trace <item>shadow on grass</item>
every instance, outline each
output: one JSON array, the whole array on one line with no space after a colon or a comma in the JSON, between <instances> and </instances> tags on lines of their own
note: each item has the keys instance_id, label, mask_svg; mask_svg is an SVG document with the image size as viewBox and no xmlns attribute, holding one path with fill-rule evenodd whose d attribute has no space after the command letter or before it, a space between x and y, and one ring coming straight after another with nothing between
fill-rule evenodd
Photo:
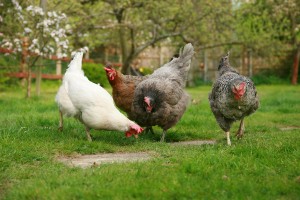
<instances>
[{"instance_id":1,"label":"shadow on grass","mask_svg":"<svg viewBox=\"0 0 300 200\"><path fill-rule=\"evenodd\" d=\"M114 131L96 130L91 130L92 142L101 142L117 146L129 146L134 145L138 142L150 142L159 143L161 139L163 130L158 127L154 127L154 134L150 133L142 132L137 139L132 136L132 137L127 138L123 132ZM206 138L200 138L195 136L194 132L191 131L173 130L172 129L167 131L165 138L165 143L171 143L190 140L195 140L208 139ZM87 141L86 134L84 128L77 129L74 127L70 128L66 128L61 132L56 129L57 134L63 134L62 138L76 138L79 140Z\"/></svg>"}]
</instances>

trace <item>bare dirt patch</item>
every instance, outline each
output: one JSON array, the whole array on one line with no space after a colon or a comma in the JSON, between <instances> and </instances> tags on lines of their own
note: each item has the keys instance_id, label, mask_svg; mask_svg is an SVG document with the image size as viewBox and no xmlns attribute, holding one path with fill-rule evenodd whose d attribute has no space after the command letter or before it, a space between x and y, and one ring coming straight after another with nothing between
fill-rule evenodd
<instances>
[{"instance_id":1,"label":"bare dirt patch","mask_svg":"<svg viewBox=\"0 0 300 200\"><path fill-rule=\"evenodd\" d=\"M144 161L148 160L152 157L149 153L143 152L139 152L135 153L107 153L103 154L85 155L76 155L72 157L59 157L58 160L59 161L71 167L77 167L86 168L94 166L97 166L106 163L112 163L129 162ZM178 146L182 146L193 145L197 146L210 144L211 145L215 144L217 142L214 140L196 140L194 141L187 141L171 143L171 145Z\"/></svg>"},{"instance_id":2,"label":"bare dirt patch","mask_svg":"<svg viewBox=\"0 0 300 200\"><path fill-rule=\"evenodd\" d=\"M283 131L288 131L298 129L300 129L300 127L294 126L289 126L287 127L281 127L280 130Z\"/></svg>"},{"instance_id":3,"label":"bare dirt patch","mask_svg":"<svg viewBox=\"0 0 300 200\"><path fill-rule=\"evenodd\" d=\"M190 145L200 145L198 146L202 145L211 144L211 145L216 144L216 140L195 140L194 141L190 141L176 142L171 144L173 145L177 145L181 146Z\"/></svg>"},{"instance_id":4,"label":"bare dirt patch","mask_svg":"<svg viewBox=\"0 0 300 200\"><path fill-rule=\"evenodd\" d=\"M60 157L58 160L69 166L74 167L89 168L87 167L95 166L106 163L110 163L129 162L142 161L149 160L151 157L148 153L142 152L138 153L111 153L103 154L87 155L83 155L72 157Z\"/></svg>"}]
</instances>

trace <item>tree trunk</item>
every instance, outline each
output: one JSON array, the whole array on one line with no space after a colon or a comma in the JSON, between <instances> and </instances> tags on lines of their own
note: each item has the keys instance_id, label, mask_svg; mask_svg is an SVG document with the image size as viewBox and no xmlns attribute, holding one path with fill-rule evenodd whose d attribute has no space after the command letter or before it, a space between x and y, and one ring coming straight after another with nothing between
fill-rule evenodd
<instances>
[{"instance_id":1,"label":"tree trunk","mask_svg":"<svg viewBox=\"0 0 300 200\"><path fill-rule=\"evenodd\" d=\"M130 70L129 67L130 67L129 63L126 62L127 58L127 48L125 36L125 31L123 27L120 27L119 32L121 48L122 56L122 67L121 72L124 74L130 74Z\"/></svg>"},{"instance_id":2,"label":"tree trunk","mask_svg":"<svg viewBox=\"0 0 300 200\"><path fill-rule=\"evenodd\" d=\"M23 74L24 73L26 72L27 62L27 58L29 42L29 38L28 37L24 37L22 40L22 52L21 61L20 70ZM26 80L25 76L24 78L21 79L21 85L24 86L25 86Z\"/></svg>"},{"instance_id":3,"label":"tree trunk","mask_svg":"<svg viewBox=\"0 0 300 200\"><path fill-rule=\"evenodd\" d=\"M62 63L60 59L59 58L56 62L56 75L61 75L62 71ZM57 52L57 57L60 53L61 55L61 47L58 47Z\"/></svg>"},{"instance_id":4,"label":"tree trunk","mask_svg":"<svg viewBox=\"0 0 300 200\"><path fill-rule=\"evenodd\" d=\"M31 83L32 79L31 72L31 66L28 66L28 70L27 81L27 93L26 97L29 98L31 97Z\"/></svg>"},{"instance_id":5,"label":"tree trunk","mask_svg":"<svg viewBox=\"0 0 300 200\"><path fill-rule=\"evenodd\" d=\"M296 85L298 81L298 77L299 65L300 49L300 47L298 46L294 55L293 67L292 72L292 78L291 83L294 85Z\"/></svg>"},{"instance_id":6,"label":"tree trunk","mask_svg":"<svg viewBox=\"0 0 300 200\"><path fill-rule=\"evenodd\" d=\"M47 2L47 0L40 0L40 7L44 10L42 11L46 12Z\"/></svg>"},{"instance_id":7,"label":"tree trunk","mask_svg":"<svg viewBox=\"0 0 300 200\"><path fill-rule=\"evenodd\" d=\"M289 15L291 22L291 36L292 36L291 40L291 44L295 46L295 51L293 63L292 72L292 76L291 83L294 85L296 85L298 81L299 62L300 52L300 44L297 38L296 30L295 32L297 26L297 22L295 12L290 12Z\"/></svg>"},{"instance_id":8,"label":"tree trunk","mask_svg":"<svg viewBox=\"0 0 300 200\"><path fill-rule=\"evenodd\" d=\"M124 8L119 8L121 9L116 9L115 8L114 13L119 25L119 35L121 48L122 60L122 67L121 72L124 74L130 74L129 65L130 64L126 64L127 60L127 42L125 36L126 36L126 32L124 26L122 26L123 20L123 18Z\"/></svg>"},{"instance_id":9,"label":"tree trunk","mask_svg":"<svg viewBox=\"0 0 300 200\"><path fill-rule=\"evenodd\" d=\"M123 62L121 72L124 74L130 75L131 73L130 68L130 64L132 60L133 59L128 60L127 58L124 63L124 60Z\"/></svg>"},{"instance_id":10,"label":"tree trunk","mask_svg":"<svg viewBox=\"0 0 300 200\"><path fill-rule=\"evenodd\" d=\"M41 87L42 75L42 59L40 59L40 62L39 60L36 72L36 95L39 96L40 96ZM46 12L47 2L47 0L40 0L40 7L44 10L42 11ZM40 38L40 46L42 46L42 43ZM41 37L42 39L42 36Z\"/></svg>"},{"instance_id":11,"label":"tree trunk","mask_svg":"<svg viewBox=\"0 0 300 200\"><path fill-rule=\"evenodd\" d=\"M36 71L36 95L39 96L40 96L41 87L42 75L42 69L40 68L42 68L41 64L42 66L42 61L40 58L40 62L39 60L38 65Z\"/></svg>"}]
</instances>

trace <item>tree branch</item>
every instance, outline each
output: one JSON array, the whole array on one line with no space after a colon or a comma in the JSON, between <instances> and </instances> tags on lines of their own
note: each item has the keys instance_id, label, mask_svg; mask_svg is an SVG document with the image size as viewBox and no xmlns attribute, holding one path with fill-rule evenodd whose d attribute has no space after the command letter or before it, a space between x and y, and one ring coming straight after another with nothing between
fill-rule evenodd
<instances>
[{"instance_id":1,"label":"tree branch","mask_svg":"<svg viewBox=\"0 0 300 200\"><path fill-rule=\"evenodd\" d=\"M232 41L234 42L230 42L215 44L203 46L201 46L197 49L201 50L214 48L223 46L232 45L243 45L243 44L242 42L238 42Z\"/></svg>"},{"instance_id":2,"label":"tree branch","mask_svg":"<svg viewBox=\"0 0 300 200\"><path fill-rule=\"evenodd\" d=\"M126 60L127 63L128 61L128 63L135 58L144 50L148 47L162 40L167 38L172 37L180 36L183 33L179 32L175 32L177 33L171 33L163 35L157 36L159 37L154 37L152 40L137 48L136 47L136 51L132 52L128 57Z\"/></svg>"}]
</instances>

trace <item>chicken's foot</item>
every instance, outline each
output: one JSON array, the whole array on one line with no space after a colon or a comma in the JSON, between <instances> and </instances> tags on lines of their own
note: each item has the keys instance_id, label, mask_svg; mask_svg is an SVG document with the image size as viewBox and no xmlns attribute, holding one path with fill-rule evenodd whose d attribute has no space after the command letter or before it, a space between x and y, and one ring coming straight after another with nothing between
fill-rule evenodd
<instances>
[{"instance_id":1,"label":"chicken's foot","mask_svg":"<svg viewBox=\"0 0 300 200\"><path fill-rule=\"evenodd\" d=\"M90 133L90 128L88 127L86 127L86 133L88 141L90 141L91 143L92 139Z\"/></svg>"},{"instance_id":2,"label":"chicken's foot","mask_svg":"<svg viewBox=\"0 0 300 200\"><path fill-rule=\"evenodd\" d=\"M60 111L59 110L60 115L59 128L58 129L59 131L63 131L63 113Z\"/></svg>"},{"instance_id":3,"label":"chicken's foot","mask_svg":"<svg viewBox=\"0 0 300 200\"><path fill-rule=\"evenodd\" d=\"M238 131L236 135L238 139L241 139L243 136L245 128L244 127L244 118L243 118L240 123L240 125Z\"/></svg>"},{"instance_id":4,"label":"chicken's foot","mask_svg":"<svg viewBox=\"0 0 300 200\"><path fill-rule=\"evenodd\" d=\"M164 142L166 133L166 130L163 130L162 135L160 142Z\"/></svg>"},{"instance_id":5,"label":"chicken's foot","mask_svg":"<svg viewBox=\"0 0 300 200\"><path fill-rule=\"evenodd\" d=\"M227 133L226 131L227 142L228 146L231 146L230 134L229 130Z\"/></svg>"}]
</instances>

